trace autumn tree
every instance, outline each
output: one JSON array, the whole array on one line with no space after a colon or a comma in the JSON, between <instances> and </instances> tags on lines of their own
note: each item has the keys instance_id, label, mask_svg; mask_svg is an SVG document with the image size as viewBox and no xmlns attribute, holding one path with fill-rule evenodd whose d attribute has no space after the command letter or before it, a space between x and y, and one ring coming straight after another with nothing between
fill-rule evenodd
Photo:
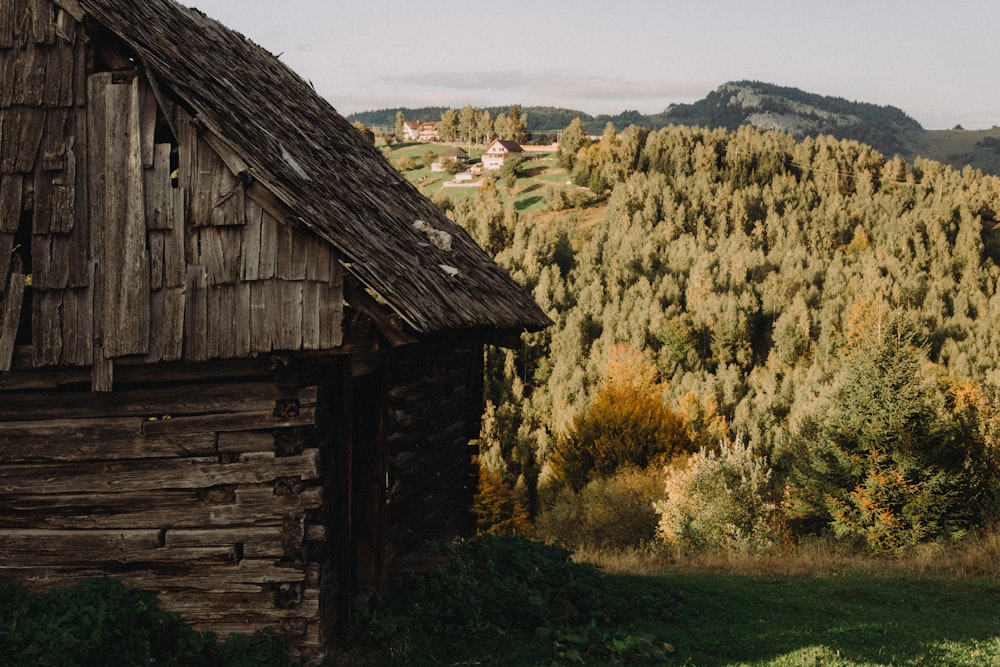
<instances>
[{"instance_id":1,"label":"autumn tree","mask_svg":"<svg viewBox=\"0 0 1000 667\"><path fill-rule=\"evenodd\" d=\"M404 128L405 120L403 112L400 110L396 112L395 119L394 137L397 142L401 142L404 137Z\"/></svg>"},{"instance_id":2,"label":"autumn tree","mask_svg":"<svg viewBox=\"0 0 1000 667\"><path fill-rule=\"evenodd\" d=\"M373 130L359 121L355 121L352 125L357 130L365 137L365 139L373 144L375 143L375 134Z\"/></svg>"},{"instance_id":3,"label":"autumn tree","mask_svg":"<svg viewBox=\"0 0 1000 667\"><path fill-rule=\"evenodd\" d=\"M691 442L684 421L667 406L662 397L662 389L656 381L656 368L646 362L634 348L623 345L614 347L607 366L607 376L591 404L575 418L565 434L557 440L550 462L554 477L558 482L579 491L591 479L610 476L620 469L628 467L645 468L652 464L659 464L676 454L690 450Z\"/></svg>"}]
</instances>

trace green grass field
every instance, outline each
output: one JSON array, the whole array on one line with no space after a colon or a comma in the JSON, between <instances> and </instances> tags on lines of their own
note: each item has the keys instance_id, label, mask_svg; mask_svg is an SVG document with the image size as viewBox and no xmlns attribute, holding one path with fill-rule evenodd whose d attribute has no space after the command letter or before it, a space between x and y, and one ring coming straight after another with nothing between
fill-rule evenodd
<instances>
[{"instance_id":1,"label":"green grass field","mask_svg":"<svg viewBox=\"0 0 1000 667\"><path fill-rule=\"evenodd\" d=\"M335 665L479 665L484 667L551 665L815 666L967 666L1000 665L1000 578L978 574L995 571L993 564L964 565L964 558L996 557L996 538L941 552L929 563L920 553L908 559L887 560L821 548L777 559L711 557L702 562L725 573L705 573L684 569L700 563L672 560L665 574L603 574L590 567L564 561L560 550L514 538L480 539L455 550L452 568L429 575L429 584L416 580L397 594L396 603L371 615L378 642L330 661ZM761 564L761 571L805 572L801 574L738 574L733 571L753 571ZM955 576L941 576L952 568Z\"/></svg>"}]
</instances>

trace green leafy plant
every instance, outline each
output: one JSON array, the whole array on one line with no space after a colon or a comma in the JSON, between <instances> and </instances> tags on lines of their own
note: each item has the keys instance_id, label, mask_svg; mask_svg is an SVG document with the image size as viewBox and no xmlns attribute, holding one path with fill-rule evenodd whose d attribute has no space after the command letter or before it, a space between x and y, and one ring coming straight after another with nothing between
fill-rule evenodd
<instances>
[{"instance_id":1,"label":"green leafy plant","mask_svg":"<svg viewBox=\"0 0 1000 667\"><path fill-rule=\"evenodd\" d=\"M176 615L159 609L155 594L129 588L114 578L90 578L69 587L31 594L14 584L0 582L0 665L113 665L122 667L151 664L190 667L285 667L293 664L286 641L264 630L249 636L234 636L219 645L213 635L196 632Z\"/></svg>"},{"instance_id":2,"label":"green leafy plant","mask_svg":"<svg viewBox=\"0 0 1000 667\"><path fill-rule=\"evenodd\" d=\"M369 654L380 650L383 662L396 658L408 664L428 664L445 659L456 637L477 637L479 642L500 641L508 635L533 635L535 645L518 647L520 659L536 662L547 658L558 664L569 664L596 656L607 658L615 653L629 653L638 661L656 642L629 635L624 629L636 610L618 596L611 580L592 566L572 562L568 550L518 537L482 536L474 540L439 546L440 554L447 557L448 567L409 577L396 593L359 611L359 633L367 639Z\"/></svg>"}]
</instances>

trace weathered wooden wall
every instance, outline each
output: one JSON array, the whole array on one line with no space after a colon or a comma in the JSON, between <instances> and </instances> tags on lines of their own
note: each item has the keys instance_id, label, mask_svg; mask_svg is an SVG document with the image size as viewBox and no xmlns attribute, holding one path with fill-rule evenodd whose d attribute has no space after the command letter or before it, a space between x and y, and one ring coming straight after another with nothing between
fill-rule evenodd
<instances>
[{"instance_id":1,"label":"weathered wooden wall","mask_svg":"<svg viewBox=\"0 0 1000 667\"><path fill-rule=\"evenodd\" d=\"M113 387L113 360L140 354L147 362L236 358L274 350L333 349L342 343L343 268L331 247L298 224L289 209L257 181L245 163L158 88L155 78L139 69L108 35L86 35L83 24L46 0L5 0L0 3L0 328L0 371L9 370L22 301L29 306L33 366L94 366L93 386L104 391ZM15 247L31 285L16 291L11 249Z\"/></svg>"},{"instance_id":2,"label":"weathered wooden wall","mask_svg":"<svg viewBox=\"0 0 1000 667\"><path fill-rule=\"evenodd\" d=\"M411 554L428 540L450 539L458 535L473 534L475 525L470 509L477 482L469 442L479 436L483 397L483 347L471 344L453 347L419 346L400 348L391 354L387 372L389 380L386 411L386 452L388 479L387 548L392 556Z\"/></svg>"},{"instance_id":3,"label":"weathered wooden wall","mask_svg":"<svg viewBox=\"0 0 1000 667\"><path fill-rule=\"evenodd\" d=\"M320 564L325 548L319 457L326 438L316 427L316 386L279 386L261 362L246 363L235 378L204 383L180 379L158 383L148 369L130 369L135 384L106 394L56 387L4 393L0 408L0 573L39 588L70 583L83 577L109 575L158 594L164 608L178 612L197 627L225 635L270 626L290 635L303 650L319 649Z\"/></svg>"}]
</instances>

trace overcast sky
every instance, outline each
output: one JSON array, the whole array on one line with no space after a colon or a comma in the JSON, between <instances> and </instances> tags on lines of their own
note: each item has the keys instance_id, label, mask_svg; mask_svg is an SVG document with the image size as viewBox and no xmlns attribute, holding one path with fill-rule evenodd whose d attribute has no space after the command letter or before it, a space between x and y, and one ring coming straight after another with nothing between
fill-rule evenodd
<instances>
[{"instance_id":1,"label":"overcast sky","mask_svg":"<svg viewBox=\"0 0 1000 667\"><path fill-rule=\"evenodd\" d=\"M273 53L313 85L341 114L392 107L544 105L571 108L595 115L633 109L646 113L657 113L672 103L697 101L726 81L750 79L853 100L899 107L928 129L952 128L980 129L1000 125L1000 3L995 0L683 0L509 0L487 3L465 0L181 0L240 32Z\"/></svg>"}]
</instances>

